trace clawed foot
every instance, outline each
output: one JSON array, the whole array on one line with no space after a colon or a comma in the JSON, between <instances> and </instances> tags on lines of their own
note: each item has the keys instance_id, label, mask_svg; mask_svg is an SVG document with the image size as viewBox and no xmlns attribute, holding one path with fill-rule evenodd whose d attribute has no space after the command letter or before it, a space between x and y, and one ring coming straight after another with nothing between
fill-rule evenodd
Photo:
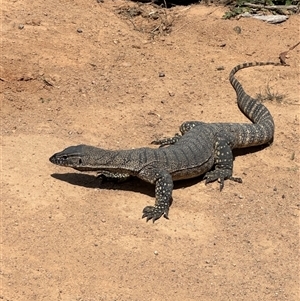
<instances>
[{"instance_id":1,"label":"clawed foot","mask_svg":"<svg viewBox=\"0 0 300 301\"><path fill-rule=\"evenodd\" d=\"M179 140L182 136L177 133L176 133L174 137L161 139L159 140L155 140L151 142L151 144L158 145L160 146L158 147L161 147L174 144Z\"/></svg>"},{"instance_id":2,"label":"clawed foot","mask_svg":"<svg viewBox=\"0 0 300 301\"><path fill-rule=\"evenodd\" d=\"M207 172L204 177L205 180L206 178L205 184L207 184L213 182L217 180L220 184L220 191L223 189L224 185L224 181L227 179L231 180L235 182L242 183L242 179L240 178L232 177L231 175L231 171L229 170L212 170L214 171Z\"/></svg>"},{"instance_id":3,"label":"clawed foot","mask_svg":"<svg viewBox=\"0 0 300 301\"><path fill-rule=\"evenodd\" d=\"M145 218L146 216L146 222L147 222L152 219L153 221L153 223L163 215L166 219L170 219L168 217L168 209L164 210L160 209L159 207L153 206L146 206L143 210L143 214L142 218Z\"/></svg>"}]
</instances>

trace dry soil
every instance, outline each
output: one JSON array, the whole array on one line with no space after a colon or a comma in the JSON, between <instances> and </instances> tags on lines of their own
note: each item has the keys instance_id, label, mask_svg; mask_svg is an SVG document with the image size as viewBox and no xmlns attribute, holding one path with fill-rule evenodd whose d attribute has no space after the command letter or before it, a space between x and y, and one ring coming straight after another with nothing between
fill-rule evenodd
<instances>
[{"instance_id":1,"label":"dry soil","mask_svg":"<svg viewBox=\"0 0 300 301\"><path fill-rule=\"evenodd\" d=\"M202 178L176 183L168 221L163 218L152 224L141 218L143 207L154 204L154 187L139 180L122 183L100 183L96 176L54 166L47 160L52 154L69 146L83 143L110 149L125 149L146 146L154 139L174 135L183 121L200 120L206 122L249 122L237 108L235 93L228 81L229 71L237 64L249 61L277 61L280 53L287 50L299 41L299 15L293 15L284 23L273 25L255 19L223 20L224 7L197 5L189 7L180 6L166 11L145 4L140 7L125 1L85 1L3 0L1 4L1 182L1 300L10 301L39 300L83 301L194 300L212 301L231 300L299 300L299 46L288 53L286 67L257 67L240 71L237 76L248 93L254 96L267 93L277 99L264 101L274 117L276 128L274 143L269 146L235 152L234 175L243 178L243 184L227 181L221 194L217 182L205 186Z\"/></svg>"}]
</instances>

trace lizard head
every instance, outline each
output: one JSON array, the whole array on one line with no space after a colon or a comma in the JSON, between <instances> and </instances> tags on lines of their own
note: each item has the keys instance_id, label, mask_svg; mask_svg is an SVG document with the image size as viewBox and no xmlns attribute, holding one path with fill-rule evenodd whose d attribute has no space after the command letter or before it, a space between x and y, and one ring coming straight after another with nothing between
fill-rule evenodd
<instances>
[{"instance_id":1,"label":"lizard head","mask_svg":"<svg viewBox=\"0 0 300 301\"><path fill-rule=\"evenodd\" d=\"M84 170L86 167L90 152L86 150L89 148L93 148L86 145L78 145L76 146L71 146L67 148L60 152L56 153L52 156L48 160L54 164L61 166L70 167L71 167L78 170Z\"/></svg>"}]
</instances>

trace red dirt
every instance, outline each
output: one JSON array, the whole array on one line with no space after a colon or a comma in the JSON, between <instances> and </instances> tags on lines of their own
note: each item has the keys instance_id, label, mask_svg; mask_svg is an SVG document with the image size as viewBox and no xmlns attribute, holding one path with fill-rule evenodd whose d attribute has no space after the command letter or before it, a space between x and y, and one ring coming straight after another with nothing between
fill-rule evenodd
<instances>
[{"instance_id":1,"label":"red dirt","mask_svg":"<svg viewBox=\"0 0 300 301\"><path fill-rule=\"evenodd\" d=\"M52 165L47 159L54 153L68 146L83 143L110 149L132 148L146 146L154 139L174 135L181 123L188 120L199 120L207 122L249 122L236 107L235 93L227 80L231 68L246 61L278 60L279 54L297 43L299 38L299 15L292 16L284 23L273 25L253 19L221 20L225 8L210 6L178 7L167 12L172 21L170 34L162 25L160 34L151 38L149 34L134 29L138 21L116 13L117 8L125 9L126 1L63 1L2 1L1 82L1 148L2 262L1 266L2 288L0 299L5 301L44 300L78 301L131 300L201 300L205 301L228 300L299 300L299 46L287 54L288 67L260 67L242 70L237 75L246 91L253 96L269 87L272 93L285 96L282 102L270 101L264 102L274 117L276 128L274 143L269 147L237 152L234 164L234 176L243 177L243 184L226 181L224 189L220 194L217 183L206 185L198 179L176 183L168 221L162 218L153 224L141 219L141 209L154 203L154 187L138 180L119 184L106 183L101 186L94 176ZM148 30L158 20L146 18L140 26ZM233 29L237 26L241 28L240 35ZM163 71L166 77L158 77Z\"/></svg>"}]
</instances>

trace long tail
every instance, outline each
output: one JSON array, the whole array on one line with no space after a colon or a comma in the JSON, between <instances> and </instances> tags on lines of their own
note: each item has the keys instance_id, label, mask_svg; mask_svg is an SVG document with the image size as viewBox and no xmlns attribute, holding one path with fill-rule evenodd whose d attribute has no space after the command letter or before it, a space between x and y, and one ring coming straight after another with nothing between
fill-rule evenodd
<instances>
[{"instance_id":1,"label":"long tail","mask_svg":"<svg viewBox=\"0 0 300 301\"><path fill-rule=\"evenodd\" d=\"M249 63L245 63L238 65L232 69L229 76L229 80L231 84L235 90L237 95L237 102L240 109L253 123L258 124L264 124L266 123L274 127L273 119L268 109L262 104L247 94L240 83L235 77L236 72L242 69L250 67L258 66L273 65L277 66L282 64L278 63L272 62L251 62Z\"/></svg>"},{"instance_id":2,"label":"long tail","mask_svg":"<svg viewBox=\"0 0 300 301\"><path fill-rule=\"evenodd\" d=\"M232 69L230 73L229 78L231 84L235 90L237 95L237 102L240 109L254 124L246 124L234 125L236 133L239 133L236 136L237 138L234 143L233 147L245 147L264 144L272 141L273 139L275 127L272 115L266 107L261 103L247 94L240 83L235 77L235 73L242 69L255 66L274 65L281 65L283 64L272 62L252 62L238 65Z\"/></svg>"}]
</instances>

